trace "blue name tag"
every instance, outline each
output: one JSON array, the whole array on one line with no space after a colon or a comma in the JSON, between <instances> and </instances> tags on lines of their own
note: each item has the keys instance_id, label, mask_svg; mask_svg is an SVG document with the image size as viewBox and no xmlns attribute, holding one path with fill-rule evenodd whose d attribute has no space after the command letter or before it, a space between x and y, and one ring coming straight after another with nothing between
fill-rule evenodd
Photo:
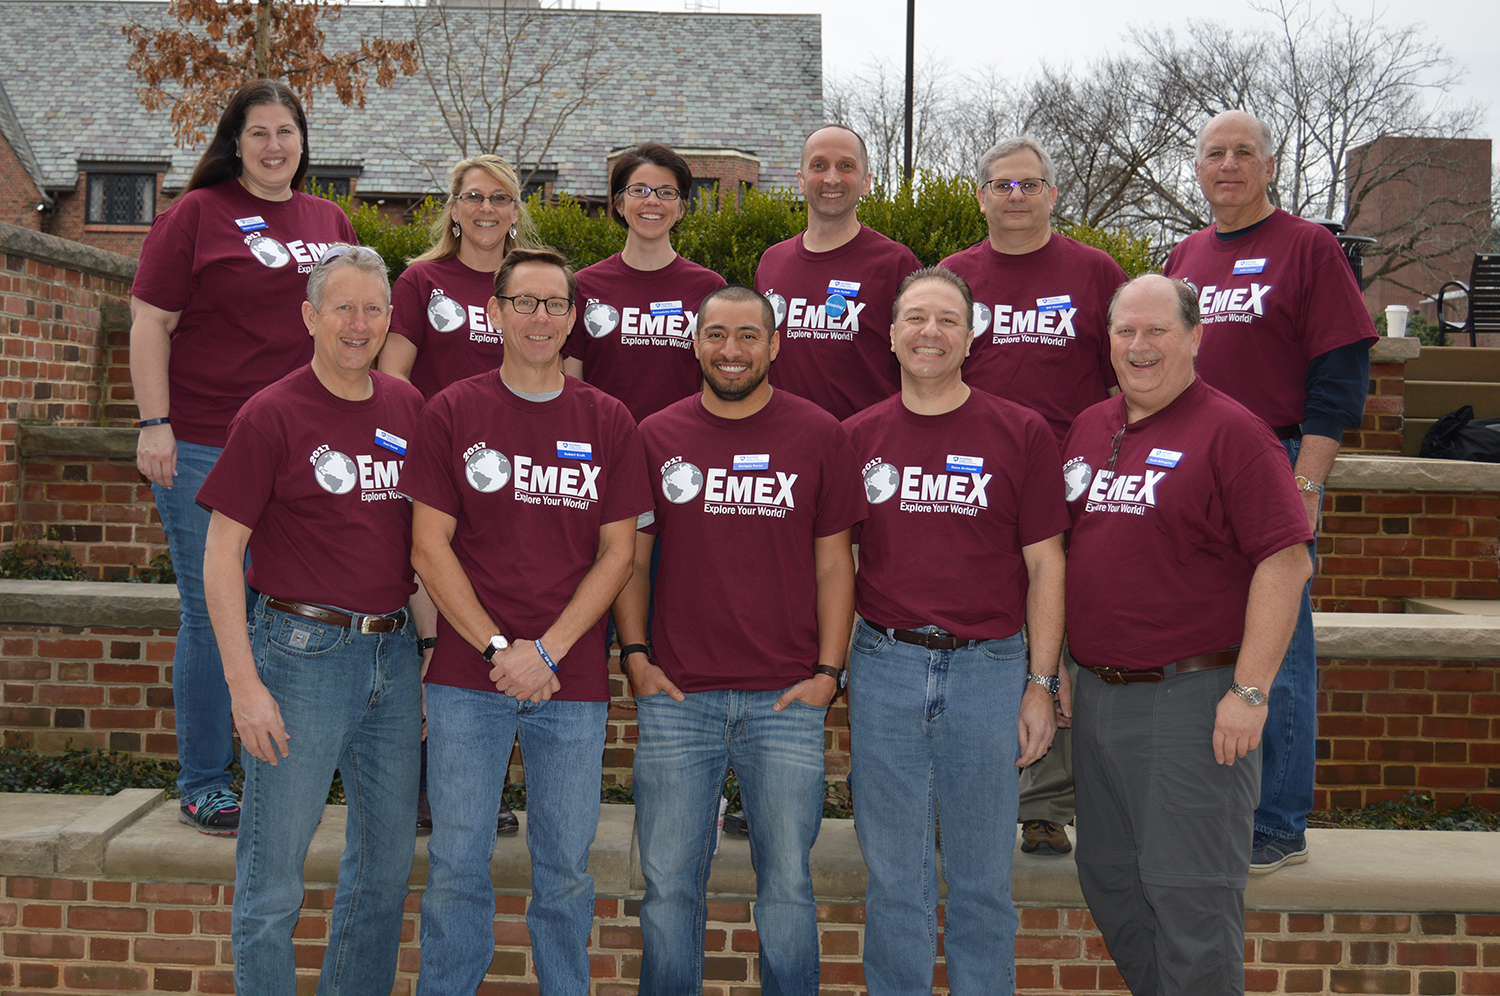
<instances>
[{"instance_id":1,"label":"blue name tag","mask_svg":"<svg viewBox=\"0 0 1500 996\"><path fill-rule=\"evenodd\" d=\"M584 442L557 441L557 454L559 458L583 460L592 460L592 451L591 444Z\"/></svg>"},{"instance_id":2,"label":"blue name tag","mask_svg":"<svg viewBox=\"0 0 1500 996\"><path fill-rule=\"evenodd\" d=\"M1145 462L1150 465L1171 468L1175 467L1184 454L1180 452L1156 448L1151 451Z\"/></svg>"},{"instance_id":3,"label":"blue name tag","mask_svg":"<svg viewBox=\"0 0 1500 996\"><path fill-rule=\"evenodd\" d=\"M375 440L376 444L399 454L405 455L407 448L407 441L401 437L377 427L375 434Z\"/></svg>"},{"instance_id":4,"label":"blue name tag","mask_svg":"<svg viewBox=\"0 0 1500 996\"><path fill-rule=\"evenodd\" d=\"M268 227L261 216L252 216L235 220L236 224L242 232L249 232L267 229Z\"/></svg>"},{"instance_id":5,"label":"blue name tag","mask_svg":"<svg viewBox=\"0 0 1500 996\"><path fill-rule=\"evenodd\" d=\"M653 316L668 315L679 315L683 314L683 308L682 303L679 299L679 301L653 302L650 309Z\"/></svg>"},{"instance_id":6,"label":"blue name tag","mask_svg":"<svg viewBox=\"0 0 1500 996\"><path fill-rule=\"evenodd\" d=\"M835 295L847 298L857 297L861 286L861 282L840 280L830 280L827 292L831 297Z\"/></svg>"},{"instance_id":7,"label":"blue name tag","mask_svg":"<svg viewBox=\"0 0 1500 996\"><path fill-rule=\"evenodd\" d=\"M769 454L740 454L733 457L733 469L737 471L758 470L764 470L769 469Z\"/></svg>"},{"instance_id":8,"label":"blue name tag","mask_svg":"<svg viewBox=\"0 0 1500 996\"><path fill-rule=\"evenodd\" d=\"M1233 268L1233 274L1237 275L1261 273L1264 269L1267 261L1264 257L1254 259L1244 259L1236 261Z\"/></svg>"},{"instance_id":9,"label":"blue name tag","mask_svg":"<svg viewBox=\"0 0 1500 996\"><path fill-rule=\"evenodd\" d=\"M946 471L957 473L982 473L984 463L983 458L959 455L947 455Z\"/></svg>"},{"instance_id":10,"label":"blue name tag","mask_svg":"<svg viewBox=\"0 0 1500 996\"><path fill-rule=\"evenodd\" d=\"M1062 310L1071 307L1070 294L1037 299L1037 308L1038 312L1049 312Z\"/></svg>"}]
</instances>

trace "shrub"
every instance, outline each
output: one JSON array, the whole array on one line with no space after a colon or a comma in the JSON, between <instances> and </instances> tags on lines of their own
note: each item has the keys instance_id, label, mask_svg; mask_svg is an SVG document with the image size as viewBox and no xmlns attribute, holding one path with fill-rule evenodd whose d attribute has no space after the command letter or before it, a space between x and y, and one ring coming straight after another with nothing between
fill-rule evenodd
<instances>
[{"instance_id":1,"label":"shrub","mask_svg":"<svg viewBox=\"0 0 1500 996\"><path fill-rule=\"evenodd\" d=\"M9 579L79 581L92 581L67 547L45 547L34 541L23 541L0 553L0 578ZM49 528L45 539L56 541L56 533Z\"/></svg>"},{"instance_id":2,"label":"shrub","mask_svg":"<svg viewBox=\"0 0 1500 996\"><path fill-rule=\"evenodd\" d=\"M1440 331L1438 325L1417 313L1411 313L1408 317L1408 323L1406 333L1407 337L1418 339L1423 346L1440 346ZM1387 316L1383 312L1375 316L1374 321L1377 331L1382 336L1386 336L1388 332Z\"/></svg>"}]
</instances>

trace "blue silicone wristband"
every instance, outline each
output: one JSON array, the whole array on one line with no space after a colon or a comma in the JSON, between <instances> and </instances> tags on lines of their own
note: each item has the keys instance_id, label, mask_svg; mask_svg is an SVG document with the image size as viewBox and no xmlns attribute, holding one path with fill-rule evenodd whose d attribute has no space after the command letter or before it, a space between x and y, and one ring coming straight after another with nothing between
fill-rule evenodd
<instances>
[{"instance_id":1,"label":"blue silicone wristband","mask_svg":"<svg viewBox=\"0 0 1500 996\"><path fill-rule=\"evenodd\" d=\"M540 639L536 639L534 642L536 648L542 660L554 674L558 672L558 667L545 649Z\"/></svg>"}]
</instances>

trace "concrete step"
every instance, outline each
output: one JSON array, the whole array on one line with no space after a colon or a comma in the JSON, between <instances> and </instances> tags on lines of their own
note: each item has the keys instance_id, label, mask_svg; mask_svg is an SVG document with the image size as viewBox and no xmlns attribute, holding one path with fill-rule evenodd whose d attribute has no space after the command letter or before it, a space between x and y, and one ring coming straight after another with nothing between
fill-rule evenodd
<instances>
[{"instance_id":1,"label":"concrete step","mask_svg":"<svg viewBox=\"0 0 1500 996\"><path fill-rule=\"evenodd\" d=\"M1403 424L1403 438L1402 455L1414 457L1420 453L1421 444L1426 434L1435 422L1437 418L1419 418L1405 417Z\"/></svg>"},{"instance_id":2,"label":"concrete step","mask_svg":"<svg viewBox=\"0 0 1500 996\"><path fill-rule=\"evenodd\" d=\"M1438 418L1464 405L1473 405L1475 418L1500 417L1500 381L1490 382L1469 380L1461 381L1432 381L1407 377L1405 384L1405 413L1408 418Z\"/></svg>"},{"instance_id":3,"label":"concrete step","mask_svg":"<svg viewBox=\"0 0 1500 996\"><path fill-rule=\"evenodd\" d=\"M1437 347L1423 346L1418 357L1407 362L1404 375L1407 380L1446 381L1477 381L1500 382L1500 348Z\"/></svg>"},{"instance_id":4,"label":"concrete step","mask_svg":"<svg viewBox=\"0 0 1500 996\"><path fill-rule=\"evenodd\" d=\"M1405 612L1409 614L1433 614L1495 616L1500 616L1500 600L1432 598L1407 598L1405 602Z\"/></svg>"}]
</instances>

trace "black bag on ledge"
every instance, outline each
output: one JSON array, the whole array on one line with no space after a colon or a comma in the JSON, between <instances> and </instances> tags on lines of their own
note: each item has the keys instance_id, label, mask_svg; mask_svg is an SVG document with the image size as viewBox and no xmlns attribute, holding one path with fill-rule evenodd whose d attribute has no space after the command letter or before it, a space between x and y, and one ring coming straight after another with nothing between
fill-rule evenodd
<instances>
[{"instance_id":1,"label":"black bag on ledge","mask_svg":"<svg viewBox=\"0 0 1500 996\"><path fill-rule=\"evenodd\" d=\"M1422 440L1419 457L1500 463L1500 418L1474 419L1473 406L1465 405L1438 419Z\"/></svg>"}]
</instances>

